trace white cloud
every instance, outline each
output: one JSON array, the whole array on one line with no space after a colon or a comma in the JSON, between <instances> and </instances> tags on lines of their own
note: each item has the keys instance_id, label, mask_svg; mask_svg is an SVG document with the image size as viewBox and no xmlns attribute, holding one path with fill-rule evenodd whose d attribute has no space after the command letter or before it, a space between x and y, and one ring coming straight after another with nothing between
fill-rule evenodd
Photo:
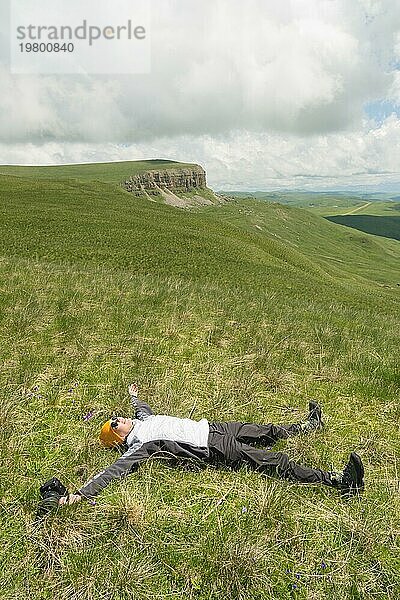
<instances>
[{"instance_id":1,"label":"white cloud","mask_svg":"<svg viewBox=\"0 0 400 600\"><path fill-rule=\"evenodd\" d=\"M3 142L34 141L138 142L168 135L224 134L238 128L256 131L274 131L309 135L348 128L361 119L363 103L368 99L385 96L393 78L385 63L393 55L394 35L400 14L400 6L393 0L383 2L330 0L215 0L154 0L152 33L153 47L153 69L150 75L116 77L46 76L10 76L3 68L0 72L3 93L0 98L0 138Z\"/></svg>"},{"instance_id":2,"label":"white cloud","mask_svg":"<svg viewBox=\"0 0 400 600\"><path fill-rule=\"evenodd\" d=\"M364 121L362 129L348 132L315 135L306 139L293 135L271 134L236 130L227 136L187 136L169 137L137 144L120 145L112 144L91 145L79 143L62 144L53 142L39 146L31 144L21 144L11 147L0 143L0 162L47 164L164 158L199 163L203 165L207 172L209 185L215 189L236 190L263 190L283 188L317 189L374 185L378 186L384 183L400 184L400 157L396 149L400 146L400 120L393 114L378 127Z\"/></svg>"},{"instance_id":3,"label":"white cloud","mask_svg":"<svg viewBox=\"0 0 400 600\"><path fill-rule=\"evenodd\" d=\"M200 163L206 167L212 187L229 189L320 186L346 185L347 181L379 181L396 177L400 169L395 148L400 142L399 121L394 115L380 125L366 122L362 105L376 99L400 103L400 78L396 66L400 60L400 5L394 0L237 0L153 0L153 67L150 75L113 77L51 76L11 76L6 67L0 65L0 161L4 163L52 163L163 157ZM5 53L4 39L0 36L0 52Z\"/></svg>"}]
</instances>

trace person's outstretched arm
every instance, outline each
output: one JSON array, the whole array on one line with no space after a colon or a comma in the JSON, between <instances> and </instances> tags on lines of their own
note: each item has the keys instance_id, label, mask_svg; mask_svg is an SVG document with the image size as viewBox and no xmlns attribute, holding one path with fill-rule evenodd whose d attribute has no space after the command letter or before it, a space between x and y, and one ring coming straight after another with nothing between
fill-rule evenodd
<instances>
[{"instance_id":1,"label":"person's outstretched arm","mask_svg":"<svg viewBox=\"0 0 400 600\"><path fill-rule=\"evenodd\" d=\"M148 442L138 447L134 446L130 448L111 465L105 469L101 471L87 482L78 490L74 493L60 499L59 504L72 504L79 501L83 498L92 499L96 496L112 481L126 476L137 469L140 463L146 460L155 452L160 448L153 442Z\"/></svg>"},{"instance_id":2,"label":"person's outstretched arm","mask_svg":"<svg viewBox=\"0 0 400 600\"><path fill-rule=\"evenodd\" d=\"M130 396L135 418L139 420L144 420L150 416L154 414L152 410L148 404L139 400L138 395L138 387L136 383L134 383L129 385L128 390Z\"/></svg>"},{"instance_id":3,"label":"person's outstretched arm","mask_svg":"<svg viewBox=\"0 0 400 600\"><path fill-rule=\"evenodd\" d=\"M99 473L85 484L86 485L72 494L62 497L59 502L60 505L71 504L81 501L82 497L91 498L96 495L114 479L122 477L135 470L139 464L141 462L149 457L148 448L150 443L131 446L114 464ZM148 404L139 400L138 395L138 385L135 383L129 385L128 390L134 411L134 418L144 420L154 414L152 410Z\"/></svg>"}]
</instances>

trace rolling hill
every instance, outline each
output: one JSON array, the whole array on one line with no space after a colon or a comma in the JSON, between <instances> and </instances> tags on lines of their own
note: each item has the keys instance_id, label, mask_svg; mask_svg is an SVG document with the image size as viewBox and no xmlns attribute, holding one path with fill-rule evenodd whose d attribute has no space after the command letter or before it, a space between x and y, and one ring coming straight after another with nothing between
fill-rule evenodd
<instances>
[{"instance_id":1,"label":"rolling hill","mask_svg":"<svg viewBox=\"0 0 400 600\"><path fill-rule=\"evenodd\" d=\"M0 416L3 597L82 599L175 598L217 599L224 597L251 599L398 598L400 594L399 567L398 436L400 375L398 359L398 332L400 328L400 243L396 240L377 237L338 225L303 209L249 198L184 210L126 192L119 184L128 173L144 171L148 166L119 163L66 167L0 167L0 261L1 411ZM111 484L92 506L87 503L66 507L40 526L33 523L40 483L56 475L73 490L116 458L97 444L98 429L110 414L130 414L127 385L132 381L139 381L141 395L157 412L212 420L297 422L303 418L309 398L318 398L323 407L326 426L322 432L290 439L276 447L300 462L329 469L342 467L352 449L360 453L367 469L365 494L347 503L329 489L295 485L247 471L219 470L210 466L199 471L192 464L173 468L167 459L147 462L136 474Z\"/></svg>"}]
</instances>

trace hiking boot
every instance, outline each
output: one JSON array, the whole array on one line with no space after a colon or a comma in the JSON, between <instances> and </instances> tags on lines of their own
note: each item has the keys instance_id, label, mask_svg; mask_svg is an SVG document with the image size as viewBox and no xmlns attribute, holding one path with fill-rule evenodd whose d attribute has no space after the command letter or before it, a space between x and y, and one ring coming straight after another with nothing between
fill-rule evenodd
<instances>
[{"instance_id":1,"label":"hiking boot","mask_svg":"<svg viewBox=\"0 0 400 600\"><path fill-rule=\"evenodd\" d=\"M322 429L324 425L322 418L322 411L320 405L314 400L309 401L309 409L308 422L313 425L313 429Z\"/></svg>"},{"instance_id":2,"label":"hiking boot","mask_svg":"<svg viewBox=\"0 0 400 600\"><path fill-rule=\"evenodd\" d=\"M301 433L309 433L317 429L321 429L324 425L322 421L322 413L320 405L314 400L310 400L308 407L308 416L307 420L303 423L299 423Z\"/></svg>"},{"instance_id":3,"label":"hiking boot","mask_svg":"<svg viewBox=\"0 0 400 600\"><path fill-rule=\"evenodd\" d=\"M361 493L364 489L364 469L362 461L358 454L353 451L350 455L349 460L343 471L339 486L342 496L349 497Z\"/></svg>"},{"instance_id":4,"label":"hiking boot","mask_svg":"<svg viewBox=\"0 0 400 600\"><path fill-rule=\"evenodd\" d=\"M309 412L307 420L303 422L297 424L298 432L306 434L319 429L322 429L324 425L322 419L322 413L320 405L314 400L309 401Z\"/></svg>"}]
</instances>

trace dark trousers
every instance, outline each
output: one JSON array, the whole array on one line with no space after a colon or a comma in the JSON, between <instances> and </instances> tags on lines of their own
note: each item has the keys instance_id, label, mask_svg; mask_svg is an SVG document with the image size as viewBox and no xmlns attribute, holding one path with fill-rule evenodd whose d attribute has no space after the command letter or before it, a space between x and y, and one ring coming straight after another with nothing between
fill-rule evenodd
<instances>
[{"instance_id":1,"label":"dark trousers","mask_svg":"<svg viewBox=\"0 0 400 600\"><path fill-rule=\"evenodd\" d=\"M275 475L294 482L305 483L319 483L330 486L335 485L329 472L302 466L290 460L288 456L281 452L273 452L267 449L254 447L258 445L271 448L278 440L301 433L301 428L298 424L290 425L277 425L271 424L259 425L250 423L232 422L210 422L209 445L210 461L216 463L222 463L232 468L238 468L244 465L268 475Z\"/></svg>"}]
</instances>

